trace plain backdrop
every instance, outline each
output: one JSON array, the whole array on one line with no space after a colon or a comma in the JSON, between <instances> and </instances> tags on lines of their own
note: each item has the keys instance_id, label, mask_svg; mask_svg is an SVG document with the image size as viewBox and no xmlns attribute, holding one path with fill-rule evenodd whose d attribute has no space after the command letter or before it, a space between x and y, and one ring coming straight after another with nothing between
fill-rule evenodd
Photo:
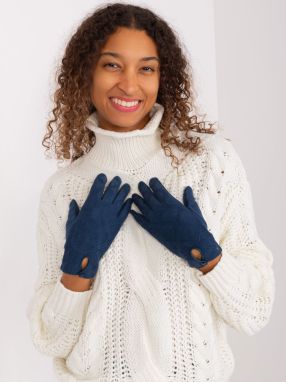
<instances>
[{"instance_id":1,"label":"plain backdrop","mask_svg":"<svg viewBox=\"0 0 286 382\"><path fill-rule=\"evenodd\" d=\"M285 221L285 124L283 112L285 100L286 68L285 40L286 32L286 8L284 0L214 0L194 0L170 2L150 1L129 1L135 4L149 7L163 17L176 30L187 51L195 76L195 90L198 95L197 103L210 120L218 120L225 136L231 138L244 164L252 188L257 228L262 239L273 252L276 281L276 297L272 316L268 325L257 335L249 337L229 328L228 333L236 363L231 382L243 382L257 381L264 382L285 380L283 351L285 340L285 249L284 240ZM31 342L26 312L27 305L32 296L37 272L36 233L36 221L39 195L45 181L57 168L56 162L45 158L41 141L45 132L47 119L52 107L51 98L55 86L54 74L67 42L84 16L102 2L97 1L53 0L42 2L28 0L24 2L17 1L1 2L0 16L1 72L1 127L0 150L1 175L0 266L1 293L0 328L0 380L4 382L55 382L51 359L37 352Z\"/></svg>"}]
</instances>

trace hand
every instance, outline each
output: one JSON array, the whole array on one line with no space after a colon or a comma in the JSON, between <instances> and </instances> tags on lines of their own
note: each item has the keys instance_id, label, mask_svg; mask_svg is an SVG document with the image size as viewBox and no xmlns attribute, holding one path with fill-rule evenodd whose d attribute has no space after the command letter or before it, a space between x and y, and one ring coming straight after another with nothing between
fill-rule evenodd
<instances>
[{"instance_id":1,"label":"hand","mask_svg":"<svg viewBox=\"0 0 286 382\"><path fill-rule=\"evenodd\" d=\"M65 273L74 275L78 275L85 278L92 278L96 275L100 259L109 247L127 216L131 207L132 199L130 198L123 202L130 190L130 185L125 183L118 192L121 182L121 178L117 175L111 180L103 195L103 192L107 179L105 174L101 173L96 178L91 188L88 196L80 211L78 205L74 199L70 202L68 217L66 224L66 242L64 248L64 253L60 269ZM82 269L82 264L87 261L87 266Z\"/></svg>"},{"instance_id":2,"label":"hand","mask_svg":"<svg viewBox=\"0 0 286 382\"><path fill-rule=\"evenodd\" d=\"M213 236L209 231L199 207L194 198L191 187L186 187L184 191L183 200L184 204L172 196L161 183L157 178L151 178L149 182L150 188L143 182L139 182L138 187L143 197L142 199L137 193L132 193L132 199L142 213L142 215L131 209L130 212L137 222L159 241L175 254L187 260L190 266L198 269L204 266L221 254L222 249L215 240Z\"/></svg>"}]
</instances>

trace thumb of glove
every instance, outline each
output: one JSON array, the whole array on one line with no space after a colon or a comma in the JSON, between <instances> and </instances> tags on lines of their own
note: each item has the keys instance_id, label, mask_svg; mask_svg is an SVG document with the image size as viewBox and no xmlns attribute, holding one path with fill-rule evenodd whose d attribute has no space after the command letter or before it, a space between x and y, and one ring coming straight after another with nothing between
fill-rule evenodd
<instances>
[{"instance_id":1,"label":"thumb of glove","mask_svg":"<svg viewBox=\"0 0 286 382\"><path fill-rule=\"evenodd\" d=\"M76 201L73 199L72 199L69 205L69 209L67 222L66 223L66 229L67 233L69 232L75 221L80 211Z\"/></svg>"},{"instance_id":2,"label":"thumb of glove","mask_svg":"<svg viewBox=\"0 0 286 382\"><path fill-rule=\"evenodd\" d=\"M189 186L187 186L184 191L183 198L183 202L186 207L192 210L192 209L197 211L198 213L199 208L197 204L193 195L193 192L191 187Z\"/></svg>"},{"instance_id":3,"label":"thumb of glove","mask_svg":"<svg viewBox=\"0 0 286 382\"><path fill-rule=\"evenodd\" d=\"M195 212L202 220L206 225L205 220L199 207L193 195L193 192L191 187L189 186L187 186L184 191L183 198L183 202L186 207L193 212Z\"/></svg>"}]
</instances>

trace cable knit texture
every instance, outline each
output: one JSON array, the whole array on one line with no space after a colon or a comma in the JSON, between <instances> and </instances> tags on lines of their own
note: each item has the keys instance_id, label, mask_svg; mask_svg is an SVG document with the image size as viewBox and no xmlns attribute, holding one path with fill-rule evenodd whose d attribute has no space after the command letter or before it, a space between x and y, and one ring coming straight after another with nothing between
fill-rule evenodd
<instances>
[{"instance_id":1,"label":"cable knit texture","mask_svg":"<svg viewBox=\"0 0 286 382\"><path fill-rule=\"evenodd\" d=\"M164 111L163 106L156 103L150 113L150 120L143 129L129 132L115 132L99 128L96 112L89 116L85 126L96 134L96 143L88 153L71 164L56 171L45 182L40 196L37 229L37 242L39 269L33 297L27 309L33 343L40 352L53 357L53 366L59 381L68 382L84 381L101 382L226 382L234 370L234 357L227 340L226 325L248 335L254 335L268 323L273 306L275 285L272 253L261 240L256 229L251 190L244 167L231 142L218 131L214 135L192 132L192 136L201 136L202 144L199 154L190 153L177 170L171 166L171 158L166 156L161 146L159 125ZM62 274L60 270L65 240L65 227L70 201L74 198L81 209L96 175L104 171L109 181L116 175L131 186L130 197L133 192L140 194L137 186L140 179L148 184L150 178L156 176L174 197L182 202L184 188L189 185L211 232L223 250L221 260L210 272L203 274L200 270L189 267L186 261L169 251L138 224L130 213L101 261L92 291L74 292L64 287L60 280ZM172 147L174 153L180 157L180 151ZM132 209L140 212L133 202Z\"/></svg>"}]
</instances>

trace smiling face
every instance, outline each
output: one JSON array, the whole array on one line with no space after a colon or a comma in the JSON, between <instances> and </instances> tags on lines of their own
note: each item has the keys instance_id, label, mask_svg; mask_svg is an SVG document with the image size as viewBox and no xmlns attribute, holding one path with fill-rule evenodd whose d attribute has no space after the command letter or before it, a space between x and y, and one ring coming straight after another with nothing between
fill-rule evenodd
<instances>
[{"instance_id":1,"label":"smiling face","mask_svg":"<svg viewBox=\"0 0 286 382\"><path fill-rule=\"evenodd\" d=\"M142 129L150 119L149 113L156 101L159 88L160 75L159 68L159 58L156 46L152 39L147 35L145 31L120 27L115 33L111 35L101 50L100 55L93 72L93 76L91 88L91 96L92 102L97 110L100 127L104 129L121 132ZM140 100L139 104L129 103L132 99L135 103ZM121 102L124 100L129 102L126 104Z\"/></svg>"}]
</instances>

